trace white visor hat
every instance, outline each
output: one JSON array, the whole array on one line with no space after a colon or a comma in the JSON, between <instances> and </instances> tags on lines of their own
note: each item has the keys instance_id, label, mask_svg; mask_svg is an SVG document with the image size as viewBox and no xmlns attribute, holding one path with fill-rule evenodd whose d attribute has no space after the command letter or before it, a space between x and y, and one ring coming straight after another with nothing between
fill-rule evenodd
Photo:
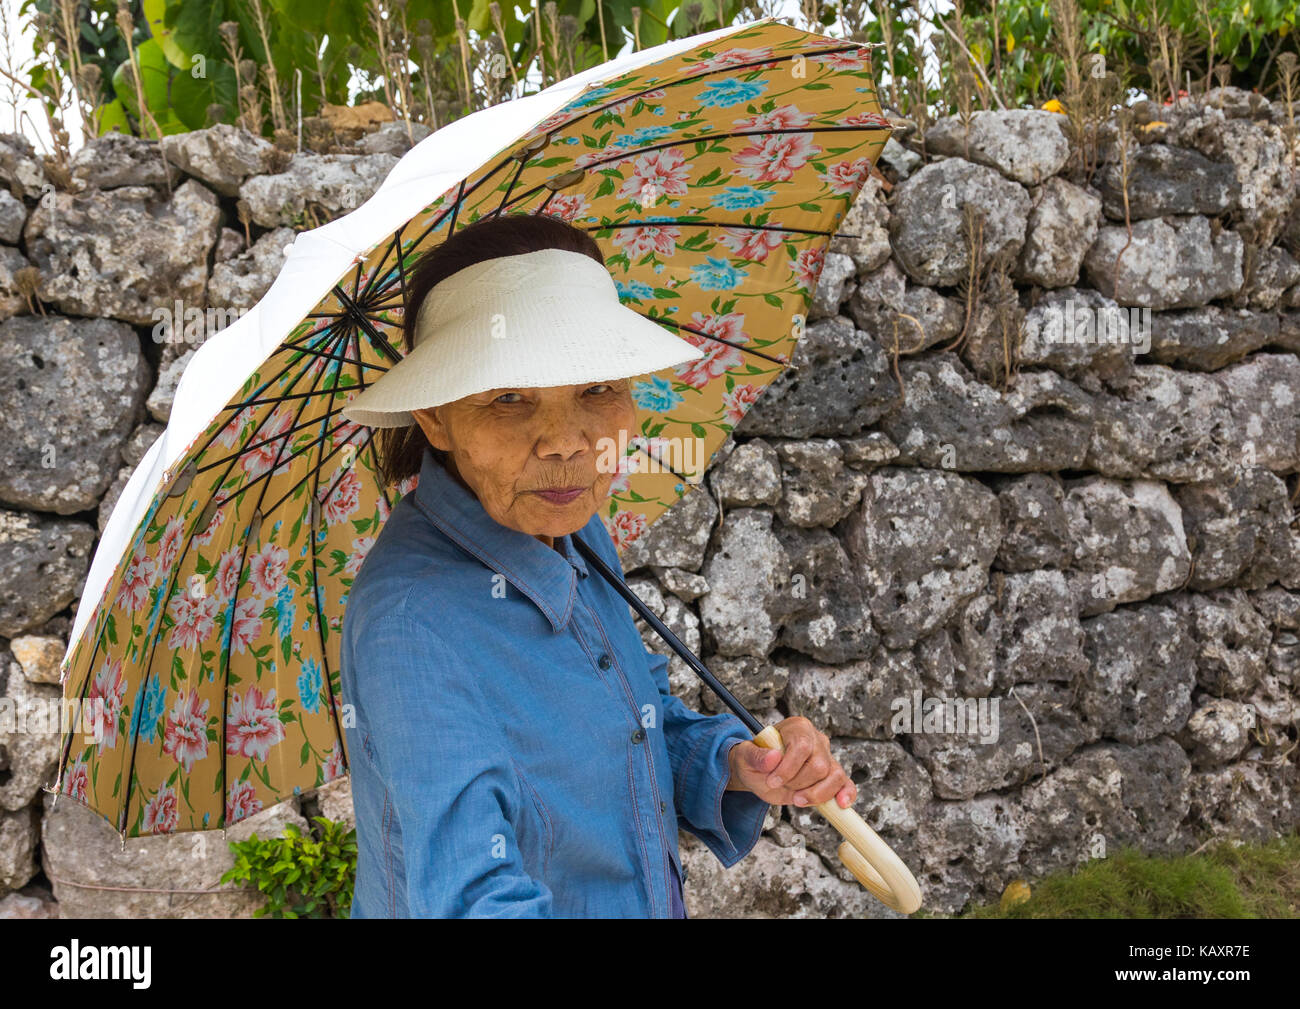
<instances>
[{"instance_id":1,"label":"white visor hat","mask_svg":"<svg viewBox=\"0 0 1300 1009\"><path fill-rule=\"evenodd\" d=\"M699 348L619 302L617 286L605 266L587 255L552 247L524 254L499 257L471 265L438 282L427 294L417 319L414 348L340 411L348 421L371 427L401 427L416 423L410 410L434 407L495 388L536 388L605 381L647 374L704 357Z\"/></svg>"}]
</instances>

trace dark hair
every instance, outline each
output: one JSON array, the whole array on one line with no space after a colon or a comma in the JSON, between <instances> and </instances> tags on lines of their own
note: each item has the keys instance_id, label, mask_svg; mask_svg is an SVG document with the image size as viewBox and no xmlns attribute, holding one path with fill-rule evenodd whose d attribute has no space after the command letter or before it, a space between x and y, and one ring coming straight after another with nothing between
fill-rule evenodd
<instances>
[{"instance_id":1,"label":"dark hair","mask_svg":"<svg viewBox=\"0 0 1300 1009\"><path fill-rule=\"evenodd\" d=\"M466 267L491 259L553 248L589 255L604 267L605 259L599 245L589 233L553 215L537 213L513 213L482 218L465 226L422 256L409 281L403 324L404 353L409 353L414 347L414 324L424 300L437 283ZM384 484L394 484L419 473L425 449L429 449L439 463L445 465L445 451L432 447L418 423L403 427L378 429L374 437L379 477Z\"/></svg>"}]
</instances>

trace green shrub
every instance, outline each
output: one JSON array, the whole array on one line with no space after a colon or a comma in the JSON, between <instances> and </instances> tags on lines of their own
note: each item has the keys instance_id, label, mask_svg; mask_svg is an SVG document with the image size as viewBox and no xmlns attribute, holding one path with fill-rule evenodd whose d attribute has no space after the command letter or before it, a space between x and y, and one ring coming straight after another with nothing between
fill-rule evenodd
<instances>
[{"instance_id":1,"label":"green shrub","mask_svg":"<svg viewBox=\"0 0 1300 1009\"><path fill-rule=\"evenodd\" d=\"M255 917L292 918L349 918L355 875L357 851L355 829L320 815L313 819L319 827L319 837L303 836L294 824L285 826L286 836L260 840L255 833L246 841L229 843L236 863L222 878L222 882L249 883L267 896L267 903L253 913Z\"/></svg>"}]
</instances>

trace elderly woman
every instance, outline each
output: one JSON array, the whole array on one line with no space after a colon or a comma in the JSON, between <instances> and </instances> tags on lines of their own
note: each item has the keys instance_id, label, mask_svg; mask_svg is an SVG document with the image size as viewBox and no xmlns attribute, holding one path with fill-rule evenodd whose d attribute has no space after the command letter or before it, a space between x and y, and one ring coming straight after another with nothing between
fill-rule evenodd
<instances>
[{"instance_id":1,"label":"elderly woman","mask_svg":"<svg viewBox=\"0 0 1300 1009\"><path fill-rule=\"evenodd\" d=\"M625 600L584 562L573 541L580 537L617 573L622 565L599 515L614 476L601 447L625 443L637 429L629 379L700 357L700 350L622 305L599 248L588 234L554 217L516 214L474 222L423 258L408 290L405 357L343 410L348 419L379 428L380 477L388 484L418 476L416 487L398 501L350 589L342 637L342 689L355 718L345 724L360 851L351 917L685 917L677 828L696 835L727 868L756 844L769 804L852 803L857 789L830 755L828 739L802 717L779 722L785 752L761 748L732 713L706 717L689 709L669 691L666 657L646 652Z\"/></svg>"}]
</instances>

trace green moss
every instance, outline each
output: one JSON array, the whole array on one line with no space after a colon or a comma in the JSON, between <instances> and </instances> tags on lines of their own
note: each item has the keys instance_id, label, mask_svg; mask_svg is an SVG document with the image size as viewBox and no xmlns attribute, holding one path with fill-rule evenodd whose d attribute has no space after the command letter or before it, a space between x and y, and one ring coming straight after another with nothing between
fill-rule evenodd
<instances>
[{"instance_id":1,"label":"green moss","mask_svg":"<svg viewBox=\"0 0 1300 1009\"><path fill-rule=\"evenodd\" d=\"M997 903L967 907L957 918L1300 918L1300 833L1263 844L1239 844L1220 841L1195 854L1167 857L1145 855L1133 847L1125 847L1110 857L1087 862L1076 869L1053 874L1032 884L1030 899L1002 910Z\"/></svg>"}]
</instances>

